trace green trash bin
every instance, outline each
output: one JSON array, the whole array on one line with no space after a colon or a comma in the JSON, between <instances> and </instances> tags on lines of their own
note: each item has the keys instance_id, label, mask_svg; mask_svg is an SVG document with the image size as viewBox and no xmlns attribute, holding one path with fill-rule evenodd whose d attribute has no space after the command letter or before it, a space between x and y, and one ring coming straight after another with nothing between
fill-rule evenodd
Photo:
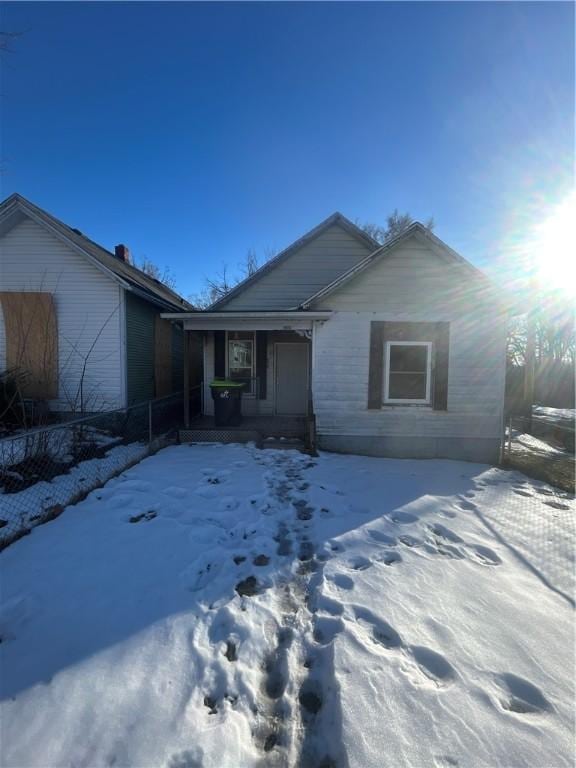
<instances>
[{"instance_id":1,"label":"green trash bin","mask_svg":"<svg viewBox=\"0 0 576 768\"><path fill-rule=\"evenodd\" d=\"M242 420L241 405L242 390L244 389L245 383L241 382L223 379L214 379L210 384L211 394L214 401L215 423L216 426L239 426Z\"/></svg>"}]
</instances>

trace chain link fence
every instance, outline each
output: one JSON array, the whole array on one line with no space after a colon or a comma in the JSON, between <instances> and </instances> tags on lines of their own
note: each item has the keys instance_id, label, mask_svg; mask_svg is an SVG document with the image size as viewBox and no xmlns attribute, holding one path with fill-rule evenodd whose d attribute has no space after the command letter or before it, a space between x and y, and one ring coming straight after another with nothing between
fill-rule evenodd
<instances>
[{"instance_id":1,"label":"chain link fence","mask_svg":"<svg viewBox=\"0 0 576 768\"><path fill-rule=\"evenodd\" d=\"M503 461L505 465L515 468L536 479L543 480L565 491L575 493L575 432L573 424L547 420L539 417L509 416L507 422Z\"/></svg>"},{"instance_id":2,"label":"chain link fence","mask_svg":"<svg viewBox=\"0 0 576 768\"><path fill-rule=\"evenodd\" d=\"M67 505L77 502L90 492L127 468L175 439L175 430L182 424L183 404L182 392L166 397L84 418L67 421L45 428L32 429L0 440L0 550L27 533L35 526L57 517Z\"/></svg>"}]
</instances>

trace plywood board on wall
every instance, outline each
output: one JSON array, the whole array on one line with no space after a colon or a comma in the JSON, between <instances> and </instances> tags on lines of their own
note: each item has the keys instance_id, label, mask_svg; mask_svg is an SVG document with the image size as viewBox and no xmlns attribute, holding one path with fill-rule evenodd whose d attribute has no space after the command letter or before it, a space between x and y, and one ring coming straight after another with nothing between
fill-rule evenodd
<instances>
[{"instance_id":1,"label":"plywood board on wall","mask_svg":"<svg viewBox=\"0 0 576 768\"><path fill-rule=\"evenodd\" d=\"M0 293L0 303L2 307L6 337L6 362L8 370L15 370L23 374L22 394L26 397L51 400L58 397L58 333L56 309L52 293L34 292L5 291Z\"/></svg>"}]
</instances>

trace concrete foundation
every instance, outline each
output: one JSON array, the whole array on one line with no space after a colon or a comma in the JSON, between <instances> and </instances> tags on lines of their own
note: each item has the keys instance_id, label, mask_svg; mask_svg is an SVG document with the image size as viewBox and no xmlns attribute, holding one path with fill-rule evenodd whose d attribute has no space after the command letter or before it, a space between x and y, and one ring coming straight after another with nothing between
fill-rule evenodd
<instances>
[{"instance_id":1,"label":"concrete foundation","mask_svg":"<svg viewBox=\"0 0 576 768\"><path fill-rule=\"evenodd\" d=\"M318 447L322 450L343 453L393 458L445 458L492 464L498 464L500 456L500 440L496 438L396 437L338 435L326 435L318 434Z\"/></svg>"}]
</instances>

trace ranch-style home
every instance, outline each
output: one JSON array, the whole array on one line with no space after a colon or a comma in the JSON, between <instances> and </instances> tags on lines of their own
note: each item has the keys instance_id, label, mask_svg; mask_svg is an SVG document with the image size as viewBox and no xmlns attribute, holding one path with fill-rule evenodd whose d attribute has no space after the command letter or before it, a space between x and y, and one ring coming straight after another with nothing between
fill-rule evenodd
<instances>
[{"instance_id":1,"label":"ranch-style home","mask_svg":"<svg viewBox=\"0 0 576 768\"><path fill-rule=\"evenodd\" d=\"M214 440L313 434L320 449L393 457L441 457L497 462L502 439L505 372L506 310L497 292L484 275L418 222L381 246L341 214L335 213L259 269L204 312L162 314L182 327L186 337L203 337L204 370L202 416L192 420L187 408L183 440ZM242 398L243 424L234 432L215 428L210 383L215 377L241 380L245 385Z\"/></svg>"},{"instance_id":2,"label":"ranch-style home","mask_svg":"<svg viewBox=\"0 0 576 768\"><path fill-rule=\"evenodd\" d=\"M18 371L22 373L22 390L27 400L46 404L50 411L65 413L100 411L129 405L183 390L183 335L180 326L161 319L161 313L193 309L181 297L131 264L127 248L119 244L113 254L19 195L13 194L0 204L0 371Z\"/></svg>"}]
</instances>

